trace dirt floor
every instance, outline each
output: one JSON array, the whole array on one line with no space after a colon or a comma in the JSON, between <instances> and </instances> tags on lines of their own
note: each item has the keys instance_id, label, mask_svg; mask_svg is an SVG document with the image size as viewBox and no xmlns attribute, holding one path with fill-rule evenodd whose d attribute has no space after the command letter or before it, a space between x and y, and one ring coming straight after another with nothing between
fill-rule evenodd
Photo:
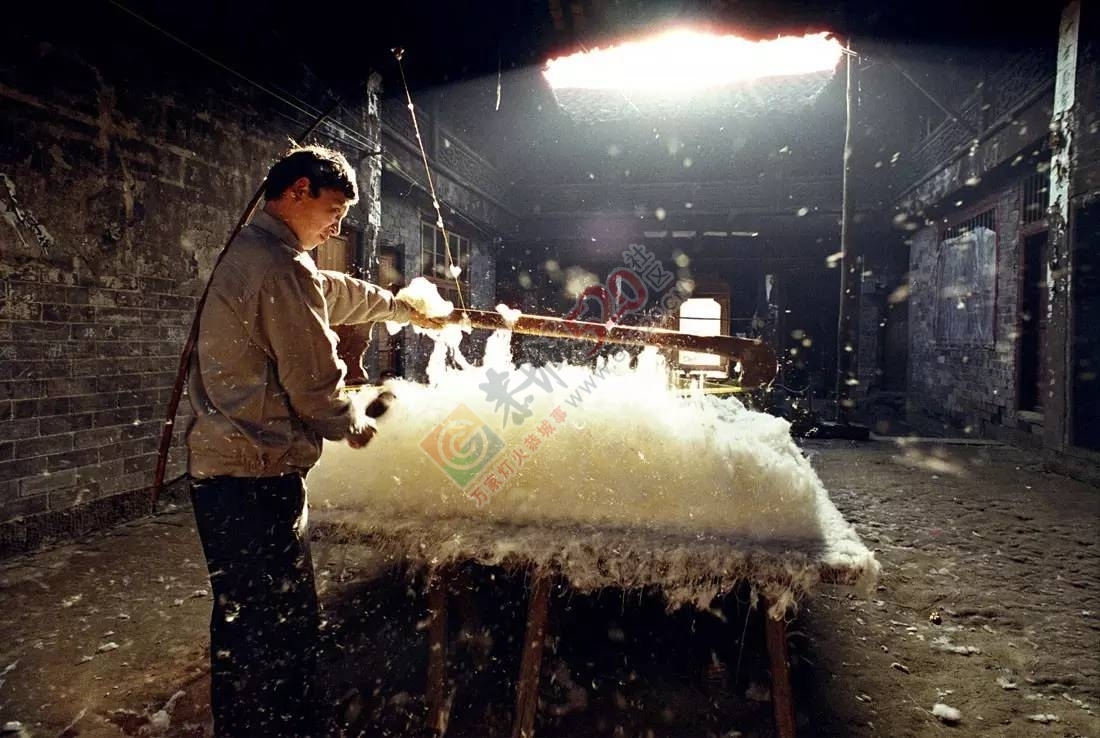
<instances>
[{"instance_id":1,"label":"dirt floor","mask_svg":"<svg viewBox=\"0 0 1100 738\"><path fill-rule=\"evenodd\" d=\"M1023 451L1003 446L812 442L804 446L841 511L875 550L883 566L882 581L869 600L842 588L822 586L789 625L800 736L1060 736L1100 736L1100 490L1047 472ZM189 510L181 508L71 544L0 563L0 726L13 721L11 736L206 735L210 731L206 647L210 601L205 568ZM539 736L769 736L773 734L761 624L745 592L733 593L708 613L679 612L669 616L652 596L610 592L594 598L557 594L538 725ZM327 617L324 683L334 710L352 735L417 735L423 714L422 689L426 659L424 599L419 581L365 548L318 545L314 556ZM523 614L524 581L481 570L456 586L455 644L450 677L455 687L450 736L507 736ZM931 713L937 702L958 709L962 721L949 725Z\"/></svg>"}]
</instances>

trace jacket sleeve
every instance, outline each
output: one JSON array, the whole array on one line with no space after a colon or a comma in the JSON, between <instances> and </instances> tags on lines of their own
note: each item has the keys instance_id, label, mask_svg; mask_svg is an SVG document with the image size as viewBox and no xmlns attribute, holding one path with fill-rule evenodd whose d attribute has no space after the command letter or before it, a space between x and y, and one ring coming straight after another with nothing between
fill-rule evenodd
<instances>
[{"instance_id":1,"label":"jacket sleeve","mask_svg":"<svg viewBox=\"0 0 1100 738\"><path fill-rule=\"evenodd\" d=\"M319 270L317 274L325 300L328 306L328 317L331 325L338 325L385 321L408 322L411 315L411 308L405 303L395 299L391 292L371 283L335 271Z\"/></svg>"},{"instance_id":2,"label":"jacket sleeve","mask_svg":"<svg viewBox=\"0 0 1100 738\"><path fill-rule=\"evenodd\" d=\"M366 422L348 399L341 397L338 390L345 376L346 366L336 355L337 336L329 328L330 317L324 291L325 280L314 270L296 260L291 268L271 270L261 286L259 317L273 355L280 384L287 393L291 407L304 422L328 440L338 440L346 437Z\"/></svg>"}]
</instances>

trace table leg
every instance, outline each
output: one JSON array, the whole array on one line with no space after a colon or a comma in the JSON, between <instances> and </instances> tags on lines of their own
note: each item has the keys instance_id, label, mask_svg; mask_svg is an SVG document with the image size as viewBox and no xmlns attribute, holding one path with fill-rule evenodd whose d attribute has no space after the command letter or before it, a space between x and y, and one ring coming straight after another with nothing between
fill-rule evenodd
<instances>
[{"instance_id":1,"label":"table leg","mask_svg":"<svg viewBox=\"0 0 1100 738\"><path fill-rule=\"evenodd\" d=\"M446 684L447 586L442 570L436 569L428 573L428 606L430 619L428 632L429 644L429 653L426 690L428 713L428 729L437 737L445 734L449 715L449 707L446 695Z\"/></svg>"},{"instance_id":2,"label":"table leg","mask_svg":"<svg viewBox=\"0 0 1100 738\"><path fill-rule=\"evenodd\" d=\"M539 678L548 617L551 582L550 577L536 570L533 575L533 587L530 597L519 679L517 685L515 720L513 731L513 738L533 738L535 717L537 711Z\"/></svg>"},{"instance_id":3,"label":"table leg","mask_svg":"<svg viewBox=\"0 0 1100 738\"><path fill-rule=\"evenodd\" d=\"M766 602L764 606L765 633L771 668L773 708L778 738L796 738L796 726L790 678L789 657L787 642L786 623L783 619L775 620L768 616Z\"/></svg>"}]
</instances>

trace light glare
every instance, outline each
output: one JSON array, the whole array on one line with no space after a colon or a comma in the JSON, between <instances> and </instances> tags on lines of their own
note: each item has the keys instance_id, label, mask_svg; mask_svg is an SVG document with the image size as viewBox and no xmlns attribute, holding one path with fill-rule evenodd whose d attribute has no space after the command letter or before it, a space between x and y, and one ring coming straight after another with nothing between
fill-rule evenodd
<instances>
[{"instance_id":1,"label":"light glare","mask_svg":"<svg viewBox=\"0 0 1100 738\"><path fill-rule=\"evenodd\" d=\"M825 33L780 37L772 40L752 41L731 35L720 35L689 29L677 29L650 38L549 60L543 74L554 89L693 90L727 85L763 78L804 74L834 70L843 52L839 41Z\"/></svg>"}]
</instances>

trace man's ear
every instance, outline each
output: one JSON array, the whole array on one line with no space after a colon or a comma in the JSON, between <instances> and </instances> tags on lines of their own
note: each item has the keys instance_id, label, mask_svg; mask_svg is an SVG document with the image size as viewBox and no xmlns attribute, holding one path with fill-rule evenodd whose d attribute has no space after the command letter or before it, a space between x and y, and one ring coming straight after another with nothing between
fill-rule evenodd
<instances>
[{"instance_id":1,"label":"man's ear","mask_svg":"<svg viewBox=\"0 0 1100 738\"><path fill-rule=\"evenodd\" d=\"M308 177L302 176L293 182L290 188L290 192L295 200L301 200L308 196L310 192L310 181Z\"/></svg>"}]
</instances>

